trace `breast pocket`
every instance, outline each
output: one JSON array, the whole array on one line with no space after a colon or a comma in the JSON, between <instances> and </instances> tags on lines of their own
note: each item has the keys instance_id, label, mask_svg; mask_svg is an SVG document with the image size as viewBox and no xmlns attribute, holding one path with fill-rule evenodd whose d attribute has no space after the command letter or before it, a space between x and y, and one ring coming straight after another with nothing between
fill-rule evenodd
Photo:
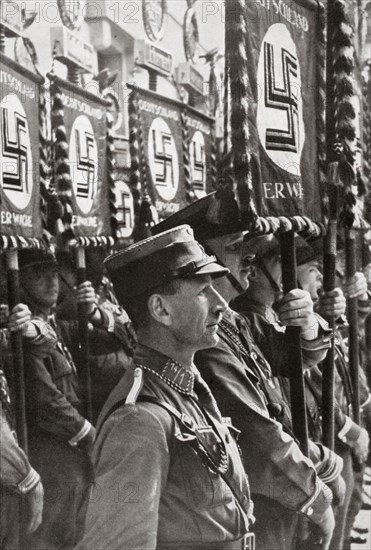
<instances>
[{"instance_id":1,"label":"breast pocket","mask_svg":"<svg viewBox=\"0 0 371 550\"><path fill-rule=\"evenodd\" d=\"M73 370L72 366L69 361L65 357L62 351L58 346L52 357L46 359L46 364L49 371L51 370L50 374L55 381L65 376L73 374Z\"/></svg>"},{"instance_id":2,"label":"breast pocket","mask_svg":"<svg viewBox=\"0 0 371 550\"><path fill-rule=\"evenodd\" d=\"M216 470L219 467L223 468L225 459L220 450L221 440L210 426L203 426L196 429L197 435L191 436L186 434L185 438L178 434L176 464L181 472L181 477L183 481L183 487L189 506L197 508L210 508L215 507L232 500L232 496L230 492L219 474ZM202 439L203 444L199 444Z\"/></svg>"}]
</instances>

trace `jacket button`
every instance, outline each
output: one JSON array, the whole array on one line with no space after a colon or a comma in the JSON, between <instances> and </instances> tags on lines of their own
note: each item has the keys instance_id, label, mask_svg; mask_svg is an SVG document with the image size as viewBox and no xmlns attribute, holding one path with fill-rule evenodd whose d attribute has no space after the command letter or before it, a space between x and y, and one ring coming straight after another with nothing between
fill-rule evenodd
<instances>
[{"instance_id":1,"label":"jacket button","mask_svg":"<svg viewBox=\"0 0 371 550\"><path fill-rule=\"evenodd\" d=\"M314 511L312 507L310 507L309 509L308 507L307 514L309 516L311 516L312 515Z\"/></svg>"}]
</instances>

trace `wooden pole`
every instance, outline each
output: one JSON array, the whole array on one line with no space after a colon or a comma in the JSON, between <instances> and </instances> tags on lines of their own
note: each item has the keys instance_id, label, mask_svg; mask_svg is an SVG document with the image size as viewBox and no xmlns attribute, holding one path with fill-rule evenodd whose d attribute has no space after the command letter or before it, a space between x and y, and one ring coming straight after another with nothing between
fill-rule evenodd
<instances>
[{"instance_id":1,"label":"wooden pole","mask_svg":"<svg viewBox=\"0 0 371 550\"><path fill-rule=\"evenodd\" d=\"M369 313L366 318L365 321L365 335L366 357L366 363L365 367L367 378L369 385L371 385L371 313Z\"/></svg>"},{"instance_id":2,"label":"wooden pole","mask_svg":"<svg viewBox=\"0 0 371 550\"><path fill-rule=\"evenodd\" d=\"M19 446L28 454L28 442L26 416L24 369L24 362L22 334L18 331L10 334L10 342L12 354L15 392L14 393L14 402L17 438ZM18 249L11 249L6 252L7 272L8 300L10 310L20 302L20 288L18 258ZM22 494L19 501L19 523L18 527L19 539L19 550L26 550L26 513L27 513L25 500Z\"/></svg>"},{"instance_id":3,"label":"wooden pole","mask_svg":"<svg viewBox=\"0 0 371 550\"><path fill-rule=\"evenodd\" d=\"M82 400L84 409L84 417L91 422L92 419L92 409L91 386L90 361L89 344L88 320L84 304L78 304L79 345L79 375L81 383ZM86 281L86 268L85 249L81 246L76 248L77 281L78 285Z\"/></svg>"},{"instance_id":4,"label":"wooden pole","mask_svg":"<svg viewBox=\"0 0 371 550\"><path fill-rule=\"evenodd\" d=\"M349 364L352 383L353 395L353 418L356 423L360 423L360 405L359 382L359 351L358 328L358 297L353 298L348 298L347 303L347 314L349 326ZM345 246L346 258L346 273L348 279L356 273L356 232L352 229L346 229L346 236Z\"/></svg>"},{"instance_id":5,"label":"wooden pole","mask_svg":"<svg viewBox=\"0 0 371 550\"><path fill-rule=\"evenodd\" d=\"M26 411L25 398L24 365L22 335L17 331L12 333L10 338L11 342L11 347L13 358L13 362L15 386L15 406L16 426L18 442L20 446L26 453L28 452L27 437ZM20 290L18 260L18 251L14 249L6 251L7 269L8 299L10 310L20 302Z\"/></svg>"},{"instance_id":6,"label":"wooden pole","mask_svg":"<svg viewBox=\"0 0 371 550\"><path fill-rule=\"evenodd\" d=\"M302 451L307 457L309 453L307 418L304 385L303 366L301 346L300 327L286 327L285 338L285 347L289 350L290 362L290 389L293 429L293 431L299 442ZM295 250L294 231L289 231L282 234L280 238L282 271L283 290L285 294L297 287L296 251Z\"/></svg>"},{"instance_id":7,"label":"wooden pole","mask_svg":"<svg viewBox=\"0 0 371 550\"><path fill-rule=\"evenodd\" d=\"M323 260L324 272L323 287L326 292L334 290L336 285L336 262L337 240L337 226L339 195L339 162L331 162L328 169L329 219L327 233L325 238ZM332 450L334 450L335 436L335 341L334 337L336 326L336 319L333 317L327 319L332 331L331 346L323 363L322 396L322 415L323 443Z\"/></svg>"}]
</instances>

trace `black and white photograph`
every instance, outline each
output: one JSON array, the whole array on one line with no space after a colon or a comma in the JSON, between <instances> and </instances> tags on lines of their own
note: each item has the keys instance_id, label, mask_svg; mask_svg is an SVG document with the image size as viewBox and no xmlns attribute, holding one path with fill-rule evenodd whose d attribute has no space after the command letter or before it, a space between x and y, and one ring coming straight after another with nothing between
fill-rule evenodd
<instances>
[{"instance_id":1,"label":"black and white photograph","mask_svg":"<svg viewBox=\"0 0 371 550\"><path fill-rule=\"evenodd\" d=\"M0 0L0 550L371 550L371 0Z\"/></svg>"}]
</instances>

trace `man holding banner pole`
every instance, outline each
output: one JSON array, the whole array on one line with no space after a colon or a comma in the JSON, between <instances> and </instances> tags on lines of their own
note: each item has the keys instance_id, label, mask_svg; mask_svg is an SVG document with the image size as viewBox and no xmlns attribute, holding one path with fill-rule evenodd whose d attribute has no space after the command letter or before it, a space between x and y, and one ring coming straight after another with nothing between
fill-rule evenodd
<instances>
[{"instance_id":1,"label":"man holding banner pole","mask_svg":"<svg viewBox=\"0 0 371 550\"><path fill-rule=\"evenodd\" d=\"M253 492L262 498L262 505L256 507L257 545L257 549L273 548L283 550L294 549L298 526L297 521L300 515L309 519L323 548L328 548L334 526L334 520L331 508L332 494L322 481L321 477L329 483L333 480L335 490L342 461L329 451L322 452L318 447L311 445L311 460L304 456L281 418L288 414L286 404L272 385L271 368L255 343L248 325L244 320L231 310L226 310L218 332L220 339L216 347L196 353L196 361L214 392L223 413L231 418L241 432L239 441L244 459L246 470L252 481ZM212 210L214 196L208 196L159 224L154 231L161 231L185 222L192 225L198 238L207 244L231 270L233 277L223 278L216 282L219 291L228 302L240 291L247 274L241 275L240 254L237 238L241 228L237 222L233 227L207 223L207 212Z\"/></svg>"}]
</instances>

